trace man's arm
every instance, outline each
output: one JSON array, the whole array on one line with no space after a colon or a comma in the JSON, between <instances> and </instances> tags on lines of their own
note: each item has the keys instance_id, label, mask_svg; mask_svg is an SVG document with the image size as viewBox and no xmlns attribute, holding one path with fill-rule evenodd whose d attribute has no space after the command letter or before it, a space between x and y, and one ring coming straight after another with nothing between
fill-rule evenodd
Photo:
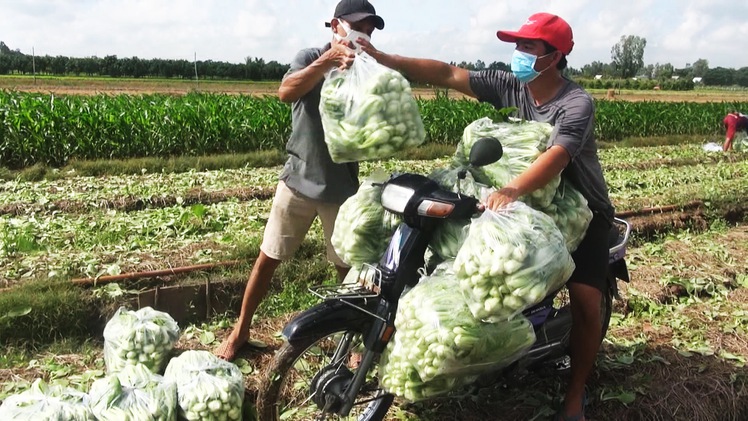
<instances>
[{"instance_id":1,"label":"man's arm","mask_svg":"<svg viewBox=\"0 0 748 421\"><path fill-rule=\"evenodd\" d=\"M349 48L344 44L333 41L332 47L313 62L304 68L292 73L284 78L278 90L278 95L280 100L287 103L292 103L305 95L313 89L324 77L327 72L336 66L342 69L350 67L355 56L354 51Z\"/></svg>"},{"instance_id":2,"label":"man's arm","mask_svg":"<svg viewBox=\"0 0 748 421\"><path fill-rule=\"evenodd\" d=\"M476 97L470 86L469 75L469 71L437 60L413 58L387 54L377 50L368 43L361 43L363 50L373 57L380 63L386 66L404 73L411 80L421 83L426 83L445 88L454 89L464 94L472 97Z\"/></svg>"},{"instance_id":3,"label":"man's arm","mask_svg":"<svg viewBox=\"0 0 748 421\"><path fill-rule=\"evenodd\" d=\"M571 157L565 148L559 145L553 145L539 156L530 166L530 167L499 190L491 194L486 201L485 206L490 209L497 210L525 195L545 186L556 176L560 174L570 161Z\"/></svg>"}]
</instances>

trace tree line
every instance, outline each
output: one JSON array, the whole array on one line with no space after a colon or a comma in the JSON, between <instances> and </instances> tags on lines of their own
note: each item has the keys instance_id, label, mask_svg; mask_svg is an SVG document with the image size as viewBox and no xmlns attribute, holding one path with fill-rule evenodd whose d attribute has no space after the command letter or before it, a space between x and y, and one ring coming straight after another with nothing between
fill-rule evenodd
<instances>
[{"instance_id":1,"label":"tree line","mask_svg":"<svg viewBox=\"0 0 748 421\"><path fill-rule=\"evenodd\" d=\"M0 40L0 74L100 76L140 78L169 78L192 79L196 77L203 79L221 79L261 81L268 80L280 80L291 66L274 61L265 62L262 58L245 57L245 62L239 64L210 60L193 62L186 60L119 58L115 55L78 58L62 56L32 56L10 48ZM584 83L586 87L627 86L646 89L651 85L669 89L693 89L693 78L701 78L702 85L727 87L732 86L748 87L748 66L737 69L720 67L710 68L707 59L699 59L679 69L668 63L644 64L645 38L633 35L625 35L611 48L611 61L607 63L595 61L578 69L570 67L565 70L567 76ZM484 63L481 59L474 62L450 63L471 70L482 70L487 69L510 70L510 65L502 62ZM601 79L606 79L600 82L592 82ZM671 82L678 79L682 82Z\"/></svg>"},{"instance_id":2,"label":"tree line","mask_svg":"<svg viewBox=\"0 0 748 421\"><path fill-rule=\"evenodd\" d=\"M119 58L115 55L109 55L102 58L96 56L80 58L61 56L36 56L25 54L17 50L11 50L4 42L0 41L0 74L42 75L63 76L67 75L82 76L106 76L113 77L146 78L212 79L251 80L255 81L272 80L280 80L291 66L274 61L265 62L262 58L247 57L244 63L238 64L211 60L197 61L162 59Z\"/></svg>"}]
</instances>

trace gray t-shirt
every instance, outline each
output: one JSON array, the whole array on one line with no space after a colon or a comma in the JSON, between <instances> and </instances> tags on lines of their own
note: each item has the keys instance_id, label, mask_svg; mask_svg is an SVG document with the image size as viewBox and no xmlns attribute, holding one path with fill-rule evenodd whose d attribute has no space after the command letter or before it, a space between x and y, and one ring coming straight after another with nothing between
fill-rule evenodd
<instances>
[{"instance_id":1,"label":"gray t-shirt","mask_svg":"<svg viewBox=\"0 0 748 421\"><path fill-rule=\"evenodd\" d=\"M308 198L330 203L341 204L358 190L358 163L337 164L332 161L326 144L319 110L320 94L323 80L312 90L292 104L292 132L286 146L289 157L280 176L289 188ZM304 49L297 54L284 78L293 73L305 68L321 56L330 47L330 43L324 47Z\"/></svg>"},{"instance_id":2,"label":"gray t-shirt","mask_svg":"<svg viewBox=\"0 0 748 421\"><path fill-rule=\"evenodd\" d=\"M541 106L536 106L528 88L511 73L497 70L470 71L470 87L480 101L491 103L495 108L517 107L517 117L527 120L546 122L554 126L547 146L560 145L569 153L571 160L561 175L581 192L587 200L591 210L602 213L607 219L612 220L614 213L614 209L609 199L608 192L597 153L597 147L594 136L594 102L590 95L577 84L567 79L565 84L556 97Z\"/></svg>"}]
</instances>

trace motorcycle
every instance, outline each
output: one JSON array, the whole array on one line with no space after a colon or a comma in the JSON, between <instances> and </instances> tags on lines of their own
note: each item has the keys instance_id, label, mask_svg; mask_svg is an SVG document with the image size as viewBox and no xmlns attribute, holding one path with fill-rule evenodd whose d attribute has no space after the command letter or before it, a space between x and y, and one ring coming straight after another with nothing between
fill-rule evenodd
<instances>
[{"instance_id":1,"label":"motorcycle","mask_svg":"<svg viewBox=\"0 0 748 421\"><path fill-rule=\"evenodd\" d=\"M355 285L320 286L311 290L324 299L321 303L299 314L283 328L285 341L268 367L259 390L256 409L262 421L288 420L333 419L383 420L396 397L379 387L377 380L377 362L395 332L394 322L399 299L405 289L416 285L421 277L428 245L435 228L446 220L471 218L478 211L479 201L475 198L443 189L434 181L420 174L406 173L392 176L383 186L381 201L384 208L401 217L402 221L395 231L383 256L377 264L366 268L359 278L368 280ZM494 375L499 377L539 367L568 367L571 318L567 290L562 288L522 313L533 323L537 341L521 358ZM601 297L602 337L606 334L611 314L612 299L618 296L617 280L630 280L624 258L631 227L626 221L616 218L610 240L608 292ZM500 143L495 138L484 138L477 141L470 151L469 166L461 170L459 177L464 178L469 167L481 167L497 161L503 156Z\"/></svg>"}]
</instances>

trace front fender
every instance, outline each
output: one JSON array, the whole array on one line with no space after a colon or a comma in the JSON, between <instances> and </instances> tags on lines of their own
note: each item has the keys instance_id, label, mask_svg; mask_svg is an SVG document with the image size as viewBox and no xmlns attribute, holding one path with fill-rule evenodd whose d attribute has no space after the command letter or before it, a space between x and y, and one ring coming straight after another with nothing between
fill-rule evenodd
<instances>
[{"instance_id":1,"label":"front fender","mask_svg":"<svg viewBox=\"0 0 748 421\"><path fill-rule=\"evenodd\" d=\"M349 300L348 304L338 300L327 300L301 313L292 319L284 328L282 334L290 344L311 337L316 337L322 332L330 332L348 330L352 330L363 333L368 326L375 320L372 316L359 309L352 306L350 304L365 308L368 312L374 312L376 308L376 300L357 299L359 300Z\"/></svg>"}]
</instances>

